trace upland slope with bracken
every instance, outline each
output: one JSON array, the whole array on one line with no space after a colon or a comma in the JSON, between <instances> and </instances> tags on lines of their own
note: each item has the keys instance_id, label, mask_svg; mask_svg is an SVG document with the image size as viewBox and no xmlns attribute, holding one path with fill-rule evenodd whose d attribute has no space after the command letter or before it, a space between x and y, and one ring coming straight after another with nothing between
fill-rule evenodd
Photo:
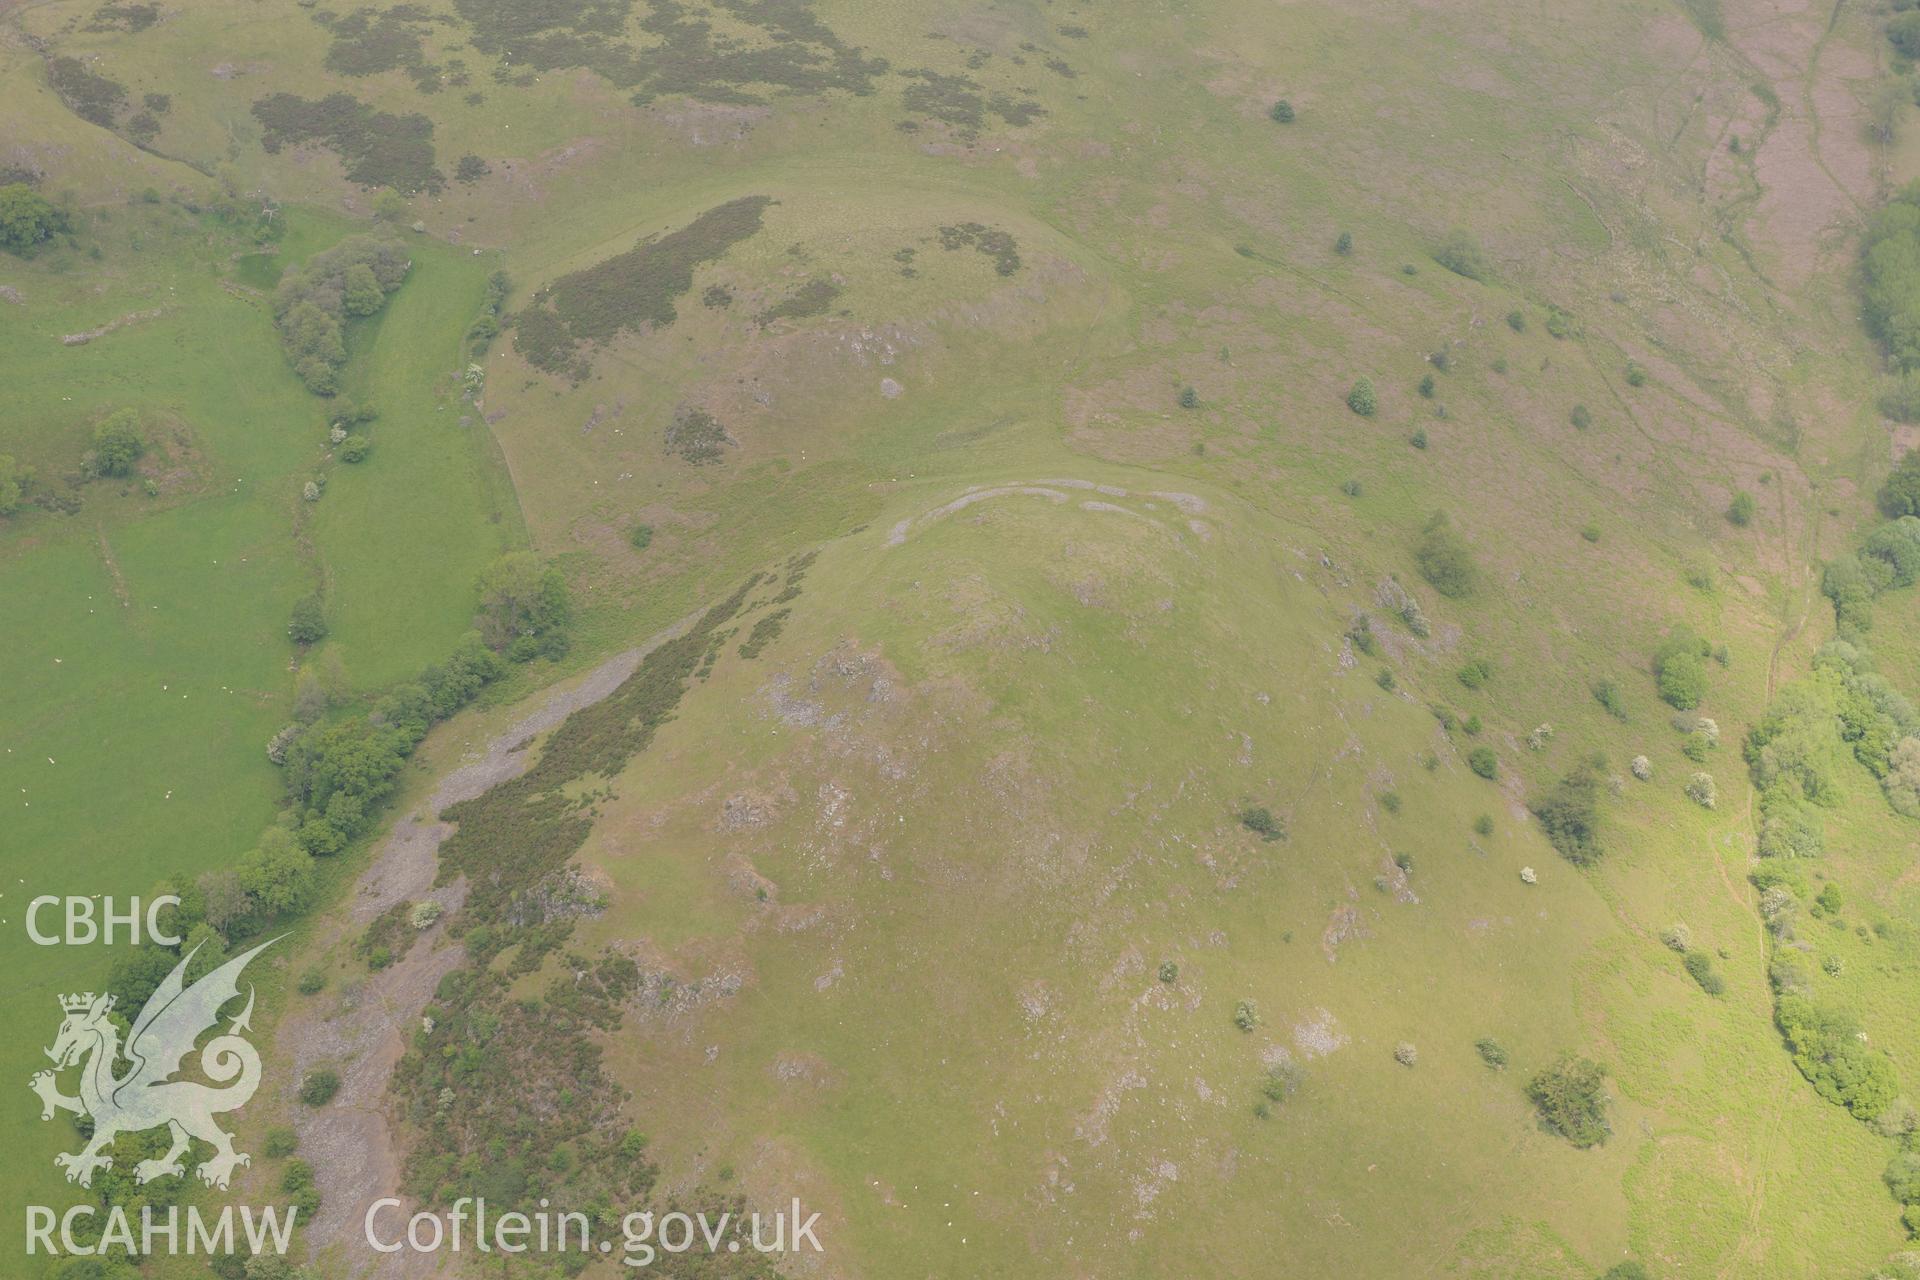
<instances>
[{"instance_id":1,"label":"upland slope with bracken","mask_svg":"<svg viewBox=\"0 0 1920 1280\"><path fill-rule=\"evenodd\" d=\"M0 500L0 640L23 674L0 691L8 871L92 894L183 887L210 946L292 931L258 975L269 1081L236 1123L253 1160L234 1188L303 1203L314 1275L409 1274L359 1241L366 1202L772 1207L796 1196L822 1213L825 1254L784 1264L796 1276L1315 1275L1778 1277L1909 1275L1920 932L1917 543L1875 500L1915 435L1900 346L1901 186L1920 172L1902 16L1852 3L924 3L602 0L52 2L0 5L0 189L17 252L0 255ZM133 966L36 950L6 925L20 1039L0 1061L25 1081L56 993L152 990ZM40 1123L23 1088L1 1183L8 1203L218 1194L59 1178L72 1126ZM748 1252L684 1274L771 1274ZM150 1259L152 1276L204 1274L201 1261Z\"/></svg>"}]
</instances>

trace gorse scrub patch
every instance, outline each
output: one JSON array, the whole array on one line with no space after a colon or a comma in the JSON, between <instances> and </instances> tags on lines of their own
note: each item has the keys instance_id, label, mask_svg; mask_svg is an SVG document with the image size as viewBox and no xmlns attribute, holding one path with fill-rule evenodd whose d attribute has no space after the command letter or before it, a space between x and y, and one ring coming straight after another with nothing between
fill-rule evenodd
<instances>
[{"instance_id":1,"label":"gorse scrub patch","mask_svg":"<svg viewBox=\"0 0 1920 1280\"><path fill-rule=\"evenodd\" d=\"M1705 950L1688 950L1683 957L1683 966L1687 973L1708 995L1719 996L1725 992L1725 981L1715 969L1710 955Z\"/></svg>"},{"instance_id":2,"label":"gorse scrub patch","mask_svg":"<svg viewBox=\"0 0 1920 1280\"><path fill-rule=\"evenodd\" d=\"M1543 796L1533 802L1532 808L1551 844L1567 860L1578 866L1591 866L1603 856L1598 805L1598 782L1595 771L1590 765L1580 764L1568 773Z\"/></svg>"},{"instance_id":3,"label":"gorse scrub patch","mask_svg":"<svg viewBox=\"0 0 1920 1280\"><path fill-rule=\"evenodd\" d=\"M1581 1149L1604 1143L1611 1131L1608 1109L1610 1101L1605 1087L1606 1069L1592 1060L1573 1055L1566 1055L1537 1075L1527 1085L1527 1096L1538 1110L1543 1126Z\"/></svg>"},{"instance_id":4,"label":"gorse scrub patch","mask_svg":"<svg viewBox=\"0 0 1920 1280\"><path fill-rule=\"evenodd\" d=\"M1423 577L1444 596L1457 599L1472 595L1478 581L1478 569L1465 542L1452 527L1448 515L1438 511L1428 522L1415 544L1415 560Z\"/></svg>"},{"instance_id":5,"label":"gorse scrub patch","mask_svg":"<svg viewBox=\"0 0 1920 1280\"><path fill-rule=\"evenodd\" d=\"M1244 828L1260 836L1263 841L1271 842L1285 838L1285 825L1265 807L1250 807L1240 811L1239 822Z\"/></svg>"},{"instance_id":6,"label":"gorse scrub patch","mask_svg":"<svg viewBox=\"0 0 1920 1280\"><path fill-rule=\"evenodd\" d=\"M1601 679L1591 684L1591 691L1596 701L1614 718L1624 722L1628 717L1623 694L1617 682L1611 679Z\"/></svg>"},{"instance_id":7,"label":"gorse scrub patch","mask_svg":"<svg viewBox=\"0 0 1920 1280\"><path fill-rule=\"evenodd\" d=\"M288 93L276 93L254 102L252 112L264 128L262 147L271 154L288 145L314 144L328 148L342 159L348 180L365 187L390 187L405 194L440 191L446 181L435 165L432 121L422 114L396 115L381 111L343 92L316 101Z\"/></svg>"},{"instance_id":8,"label":"gorse scrub patch","mask_svg":"<svg viewBox=\"0 0 1920 1280\"><path fill-rule=\"evenodd\" d=\"M709 209L679 230L641 241L632 250L560 278L540 290L512 319L516 350L538 369L579 380L588 373L589 363L581 344L604 344L628 331L671 325L677 318L676 302L691 289L694 270L761 230L763 211L773 202L765 196L743 197Z\"/></svg>"},{"instance_id":9,"label":"gorse scrub patch","mask_svg":"<svg viewBox=\"0 0 1920 1280\"><path fill-rule=\"evenodd\" d=\"M1362 417L1372 417L1377 411L1377 394L1370 378L1363 377L1354 383L1346 399L1349 410Z\"/></svg>"},{"instance_id":10,"label":"gorse scrub patch","mask_svg":"<svg viewBox=\"0 0 1920 1280\"><path fill-rule=\"evenodd\" d=\"M1451 272L1477 282L1487 282L1495 275L1492 263L1476 239L1464 230L1454 230L1433 250L1433 260Z\"/></svg>"},{"instance_id":11,"label":"gorse scrub patch","mask_svg":"<svg viewBox=\"0 0 1920 1280\"><path fill-rule=\"evenodd\" d=\"M321 1068L308 1073L303 1079L298 1091L299 1100L310 1106L323 1106L332 1100L339 1090L341 1080L332 1069Z\"/></svg>"}]
</instances>

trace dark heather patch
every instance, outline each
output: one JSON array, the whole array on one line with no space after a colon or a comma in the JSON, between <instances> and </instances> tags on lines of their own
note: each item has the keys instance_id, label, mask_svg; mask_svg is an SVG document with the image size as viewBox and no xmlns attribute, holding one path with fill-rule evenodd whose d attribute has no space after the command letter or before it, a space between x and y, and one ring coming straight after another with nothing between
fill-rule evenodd
<instances>
[{"instance_id":1,"label":"dark heather patch","mask_svg":"<svg viewBox=\"0 0 1920 1280\"><path fill-rule=\"evenodd\" d=\"M516 913L517 906L575 854L592 828L574 785L592 777L612 778L650 744L657 730L675 711L716 630L730 621L762 578L757 573L731 596L713 607L686 633L655 648L628 679L606 699L575 711L553 732L533 768L474 799L451 806L440 816L458 827L439 848L441 881L464 875L471 887L461 914L472 924L505 925Z\"/></svg>"},{"instance_id":2,"label":"dark heather patch","mask_svg":"<svg viewBox=\"0 0 1920 1280\"><path fill-rule=\"evenodd\" d=\"M989 116L996 116L1012 127L1025 126L1046 112L1032 99L1017 99L1005 92L987 90L970 76L945 74L928 69L920 69L902 73L912 81L903 91L903 103L908 111L944 122L970 135L985 126Z\"/></svg>"},{"instance_id":3,"label":"dark heather patch","mask_svg":"<svg viewBox=\"0 0 1920 1280\"><path fill-rule=\"evenodd\" d=\"M285 92L257 100L251 111L264 127L262 145L270 154L289 144L313 143L334 151L343 161L349 181L368 187L390 186L406 194L440 191L446 180L434 165L433 122L421 113L401 116L380 111L342 92L316 101Z\"/></svg>"},{"instance_id":4,"label":"dark heather patch","mask_svg":"<svg viewBox=\"0 0 1920 1280\"><path fill-rule=\"evenodd\" d=\"M1022 264L1017 248L1017 241L1009 232L970 222L951 226L943 226L938 229L941 246L948 251L956 251L971 246L980 253L993 259L997 275L1008 276L1015 274Z\"/></svg>"},{"instance_id":5,"label":"dark heather patch","mask_svg":"<svg viewBox=\"0 0 1920 1280\"><path fill-rule=\"evenodd\" d=\"M84 120L111 129L125 103L126 94L123 86L109 78L95 73L77 59L63 56L55 58L48 64L48 81L66 105Z\"/></svg>"},{"instance_id":6,"label":"dark heather patch","mask_svg":"<svg viewBox=\"0 0 1920 1280\"><path fill-rule=\"evenodd\" d=\"M676 302L690 290L694 270L760 230L763 210L772 202L766 196L742 197L707 210L682 229L639 242L632 250L563 277L540 290L514 318L516 350L538 369L579 380L590 369L590 356L581 346L605 344L624 332L671 325L677 317Z\"/></svg>"},{"instance_id":7,"label":"dark heather patch","mask_svg":"<svg viewBox=\"0 0 1920 1280\"><path fill-rule=\"evenodd\" d=\"M159 7L151 4L130 3L126 4L107 4L93 12L85 29L91 32L118 32L138 34L154 25L160 15Z\"/></svg>"},{"instance_id":8,"label":"dark heather patch","mask_svg":"<svg viewBox=\"0 0 1920 1280\"><path fill-rule=\"evenodd\" d=\"M694 465L707 465L722 460L724 449L736 443L723 425L704 409L682 408L676 412L673 421L664 433L667 451Z\"/></svg>"},{"instance_id":9,"label":"dark heather patch","mask_svg":"<svg viewBox=\"0 0 1920 1280\"><path fill-rule=\"evenodd\" d=\"M403 4L383 11L366 8L324 22L334 36L324 62L328 69L344 75L361 77L404 68L420 76L437 73L438 69L427 66L422 40L434 15L417 5Z\"/></svg>"},{"instance_id":10,"label":"dark heather patch","mask_svg":"<svg viewBox=\"0 0 1920 1280\"><path fill-rule=\"evenodd\" d=\"M747 639L737 648L741 659L755 660L768 644L778 638L791 611L787 608L781 608L765 615L756 622Z\"/></svg>"},{"instance_id":11,"label":"dark heather patch","mask_svg":"<svg viewBox=\"0 0 1920 1280\"><path fill-rule=\"evenodd\" d=\"M674 93L715 103L748 104L764 100L754 89L791 93L820 93L836 89L855 94L872 93L874 79L886 71L886 63L846 43L814 15L804 0L652 0L635 25L648 39L640 44L626 38L632 0L456 0L456 9L471 28L473 48L501 59L495 78L510 83L527 83L534 72L578 67L588 69L618 87L632 90L637 105ZM724 15L727 26L745 25L756 39L714 34L714 17Z\"/></svg>"},{"instance_id":12,"label":"dark heather patch","mask_svg":"<svg viewBox=\"0 0 1920 1280\"><path fill-rule=\"evenodd\" d=\"M807 282L787 298L759 313L755 318L757 323L763 326L781 319L795 319L824 314L842 291L839 286L824 278L815 278Z\"/></svg>"},{"instance_id":13,"label":"dark heather patch","mask_svg":"<svg viewBox=\"0 0 1920 1280\"><path fill-rule=\"evenodd\" d=\"M623 1115L629 1096L603 1066L601 1044L640 1000L664 1006L679 994L671 975L643 972L631 957L611 948L591 957L567 949L582 881L568 866L591 830L601 779L611 779L647 750L659 726L670 721L691 682L707 675L763 574L755 574L680 636L657 646L607 699L575 711L554 732L529 771L443 813L457 828L440 847L441 878L466 877L469 895L447 927L465 944L465 963L441 980L392 1082L411 1140L401 1181L404 1193L440 1206L462 1196L483 1196L502 1209L526 1210L543 1203L647 1205L658 1210L699 1204L741 1219L743 1205L698 1189L655 1203L656 1166L647 1158L647 1139ZM772 1275L745 1245L710 1254L697 1273L712 1280L765 1280ZM537 994L520 982L558 953L558 970ZM787 561L787 598L796 595L812 554Z\"/></svg>"}]
</instances>

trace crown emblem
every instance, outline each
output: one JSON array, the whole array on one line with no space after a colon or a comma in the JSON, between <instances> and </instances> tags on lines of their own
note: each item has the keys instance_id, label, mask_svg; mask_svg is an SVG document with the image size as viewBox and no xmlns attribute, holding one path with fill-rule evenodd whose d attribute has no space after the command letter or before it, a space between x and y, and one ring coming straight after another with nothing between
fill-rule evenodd
<instances>
[{"instance_id":1,"label":"crown emblem","mask_svg":"<svg viewBox=\"0 0 1920 1280\"><path fill-rule=\"evenodd\" d=\"M68 995L60 997L60 1003L64 1011L71 1013L84 1012L90 1009L96 998L96 994L90 991L83 994ZM110 1010L114 1003L114 997L108 996L102 1011Z\"/></svg>"}]
</instances>

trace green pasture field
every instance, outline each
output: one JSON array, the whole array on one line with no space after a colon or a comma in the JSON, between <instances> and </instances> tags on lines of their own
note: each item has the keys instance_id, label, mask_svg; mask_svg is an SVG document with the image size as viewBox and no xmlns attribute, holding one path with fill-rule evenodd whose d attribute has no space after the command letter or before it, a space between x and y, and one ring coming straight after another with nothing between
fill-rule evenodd
<instances>
[{"instance_id":1,"label":"green pasture field","mask_svg":"<svg viewBox=\"0 0 1920 1280\"><path fill-rule=\"evenodd\" d=\"M24 1083L57 1025L56 995L100 984L110 952L28 945L23 922L26 895L145 894L163 875L221 865L251 845L273 814L278 782L262 746L288 715L286 614L314 577L289 532L298 473L312 462L324 430L318 409L285 368L264 303L222 290L225 254L206 249L201 226L171 205L107 208L87 237L113 247L114 276L99 294L77 254L62 252L5 270L27 302L11 312L4 354L9 448L51 480L77 467L94 419L132 405L155 438L182 434L179 487L148 499L131 482L97 481L81 490L84 506L71 517L28 509L0 533L0 626L12 676L0 693L6 752L0 761L9 800L5 946L12 973L5 1014L21 1032L5 1048L5 1074ZM8 1108L5 1133L21 1158L7 1162L4 1195L14 1205L65 1196L50 1158L67 1135L28 1106ZM166 312L79 347L62 346L60 338L157 305Z\"/></svg>"},{"instance_id":2,"label":"green pasture field","mask_svg":"<svg viewBox=\"0 0 1920 1280\"><path fill-rule=\"evenodd\" d=\"M306 393L285 366L262 287L273 281L225 230L170 203L88 207L80 244L102 246L112 267L101 276L80 252L60 248L4 273L22 296L0 364L8 388L6 447L56 489L77 469L94 421L120 407L136 408L148 438L153 497L135 479L85 483L74 515L27 508L0 531L0 636L13 676L0 691L8 866L17 870L0 905L13 983L4 1010L24 1032L9 1043L4 1070L24 1083L57 1025L56 995L100 985L111 951L28 945L22 918L29 895L145 895L163 877L221 867L256 842L278 804L279 780L263 746L288 717L294 650L285 633L291 605L325 581L339 603L337 633L359 688L379 688L447 653L470 624L473 579L487 559L523 536L498 460L450 410L442 414L488 267L463 254L422 246L415 263L427 287L395 297L396 317L412 337L355 352L354 391L371 399L392 392L373 458L330 484L321 511L301 502L301 484L325 463L327 404ZM68 1135L28 1106L9 1109L6 1133L22 1154L3 1175L9 1203L57 1202L67 1194L50 1159ZM350 230L342 221L299 212L270 262L296 261ZM153 311L84 345L62 345L61 336Z\"/></svg>"}]
</instances>

